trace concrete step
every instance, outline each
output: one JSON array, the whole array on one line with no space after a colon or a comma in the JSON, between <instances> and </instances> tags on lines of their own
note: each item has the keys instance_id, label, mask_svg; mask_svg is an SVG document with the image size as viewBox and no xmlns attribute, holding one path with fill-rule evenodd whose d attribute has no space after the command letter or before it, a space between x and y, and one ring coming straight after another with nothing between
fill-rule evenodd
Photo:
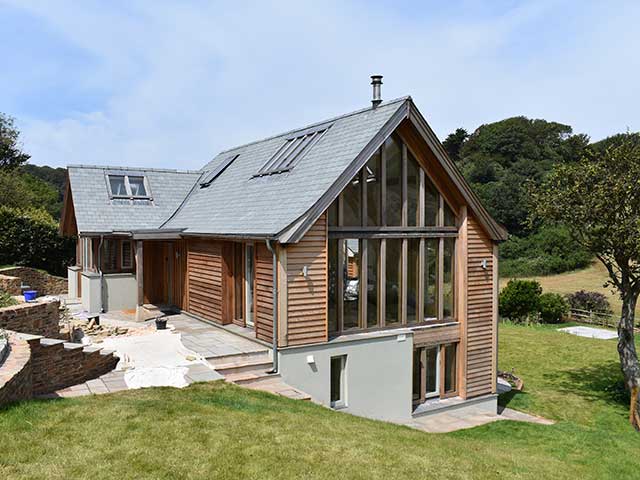
<instances>
[{"instance_id":1,"label":"concrete step","mask_svg":"<svg viewBox=\"0 0 640 480\"><path fill-rule=\"evenodd\" d=\"M215 370L219 373L224 376L231 374L244 373L251 373L266 372L272 368L273 364L269 359L265 360L259 359L258 360L240 361L231 363L215 365Z\"/></svg>"},{"instance_id":2,"label":"concrete step","mask_svg":"<svg viewBox=\"0 0 640 480\"><path fill-rule=\"evenodd\" d=\"M276 380L280 380L281 378L279 374L269 374L265 372L245 372L241 373L232 373L225 376L225 380L232 383L242 386L246 386L249 387L253 385L272 383Z\"/></svg>"},{"instance_id":3,"label":"concrete step","mask_svg":"<svg viewBox=\"0 0 640 480\"><path fill-rule=\"evenodd\" d=\"M265 349L264 351L249 352L225 355L216 357L207 358L207 361L216 369L219 365L234 364L263 361L266 362L271 362L269 351Z\"/></svg>"}]
</instances>

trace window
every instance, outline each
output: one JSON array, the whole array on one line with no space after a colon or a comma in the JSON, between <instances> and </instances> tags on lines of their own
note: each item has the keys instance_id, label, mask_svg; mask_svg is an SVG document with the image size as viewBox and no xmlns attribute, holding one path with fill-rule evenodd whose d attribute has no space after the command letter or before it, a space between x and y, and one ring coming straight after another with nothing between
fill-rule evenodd
<instances>
[{"instance_id":1,"label":"window","mask_svg":"<svg viewBox=\"0 0 640 480\"><path fill-rule=\"evenodd\" d=\"M108 174L108 181L110 192L110 196L113 198L148 199L150 195L149 195L144 176L136 175L112 174Z\"/></svg>"},{"instance_id":2,"label":"window","mask_svg":"<svg viewBox=\"0 0 640 480\"><path fill-rule=\"evenodd\" d=\"M438 397L443 398L457 394L457 343L418 347L414 349L413 358L413 404L419 404L430 398Z\"/></svg>"},{"instance_id":3,"label":"window","mask_svg":"<svg viewBox=\"0 0 640 480\"><path fill-rule=\"evenodd\" d=\"M357 328L359 324L361 276L361 254L360 241L356 239L347 239L342 242L344 264L343 285L343 330Z\"/></svg>"},{"instance_id":4,"label":"window","mask_svg":"<svg viewBox=\"0 0 640 480\"><path fill-rule=\"evenodd\" d=\"M253 176L261 176L282 173L291 170L320 140L330 127L330 125L326 125L313 129L308 129L294 137L287 138L285 142L258 172Z\"/></svg>"},{"instance_id":5,"label":"window","mask_svg":"<svg viewBox=\"0 0 640 480\"><path fill-rule=\"evenodd\" d=\"M386 140L384 147L384 155L386 167L386 226L402 226L402 150L400 145L396 139L392 136Z\"/></svg>"},{"instance_id":6,"label":"window","mask_svg":"<svg viewBox=\"0 0 640 480\"><path fill-rule=\"evenodd\" d=\"M112 239L106 239L103 241L102 258L102 270L107 273L111 272L115 272L117 268L118 240Z\"/></svg>"},{"instance_id":7,"label":"window","mask_svg":"<svg viewBox=\"0 0 640 480\"><path fill-rule=\"evenodd\" d=\"M341 356L331 357L330 364L330 406L333 408L342 408L346 407L345 384L346 361L347 359L346 355Z\"/></svg>"},{"instance_id":8,"label":"window","mask_svg":"<svg viewBox=\"0 0 640 480\"><path fill-rule=\"evenodd\" d=\"M133 259L132 246L132 242L128 240L122 240L121 257L121 267L123 270L132 269L133 267Z\"/></svg>"},{"instance_id":9,"label":"window","mask_svg":"<svg viewBox=\"0 0 640 480\"><path fill-rule=\"evenodd\" d=\"M205 188L209 187L214 180L221 174L226 170L226 168L238 158L239 154L234 154L226 158L212 170L205 174L200 183L200 188Z\"/></svg>"},{"instance_id":10,"label":"window","mask_svg":"<svg viewBox=\"0 0 640 480\"><path fill-rule=\"evenodd\" d=\"M329 332L338 333L350 329L369 329L390 326L450 321L455 318L455 283L454 266L457 225L455 212L445 200L423 168L420 162L398 136L392 134L371 157L363 168L358 172L328 209L329 239L328 259L329 267L328 306Z\"/></svg>"}]
</instances>

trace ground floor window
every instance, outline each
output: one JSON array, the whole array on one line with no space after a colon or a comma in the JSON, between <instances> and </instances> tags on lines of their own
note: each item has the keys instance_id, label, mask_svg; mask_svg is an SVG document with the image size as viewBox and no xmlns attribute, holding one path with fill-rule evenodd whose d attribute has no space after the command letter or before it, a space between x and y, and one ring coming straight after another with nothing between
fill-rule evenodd
<instances>
[{"instance_id":1,"label":"ground floor window","mask_svg":"<svg viewBox=\"0 0 640 480\"><path fill-rule=\"evenodd\" d=\"M330 364L330 404L332 408L342 408L346 406L345 388L346 364L347 358L345 354L341 356L331 357Z\"/></svg>"},{"instance_id":2,"label":"ground floor window","mask_svg":"<svg viewBox=\"0 0 640 480\"><path fill-rule=\"evenodd\" d=\"M415 405L431 398L445 398L457 394L457 343L437 345L414 348L413 361L413 399Z\"/></svg>"}]
</instances>

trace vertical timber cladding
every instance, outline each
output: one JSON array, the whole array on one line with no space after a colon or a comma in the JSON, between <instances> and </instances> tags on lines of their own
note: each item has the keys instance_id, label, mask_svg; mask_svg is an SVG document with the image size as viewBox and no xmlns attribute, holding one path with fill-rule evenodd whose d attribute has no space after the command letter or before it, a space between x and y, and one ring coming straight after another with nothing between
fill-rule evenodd
<instances>
[{"instance_id":1,"label":"vertical timber cladding","mask_svg":"<svg viewBox=\"0 0 640 480\"><path fill-rule=\"evenodd\" d=\"M287 246L286 257L287 281L287 339L288 345L294 345L327 341L327 233L326 214L323 214L298 243ZM307 268L307 275L302 274L305 267Z\"/></svg>"},{"instance_id":2,"label":"vertical timber cladding","mask_svg":"<svg viewBox=\"0 0 640 480\"><path fill-rule=\"evenodd\" d=\"M254 287L255 305L255 314L254 325L256 336L259 339L269 342L273 342L273 257L263 241L255 244L255 283Z\"/></svg>"},{"instance_id":3,"label":"vertical timber cladding","mask_svg":"<svg viewBox=\"0 0 640 480\"><path fill-rule=\"evenodd\" d=\"M223 266L222 251L222 242L197 239L199 240L189 240L187 244L187 256L188 312L219 323L223 323L222 302Z\"/></svg>"},{"instance_id":4,"label":"vertical timber cladding","mask_svg":"<svg viewBox=\"0 0 640 480\"><path fill-rule=\"evenodd\" d=\"M475 218L469 215L468 220L468 283L467 318L467 365L466 369L467 381L467 396L472 397L495 392L495 362L496 336L494 328L494 246ZM486 267L483 267L483 261L486 261Z\"/></svg>"}]
</instances>

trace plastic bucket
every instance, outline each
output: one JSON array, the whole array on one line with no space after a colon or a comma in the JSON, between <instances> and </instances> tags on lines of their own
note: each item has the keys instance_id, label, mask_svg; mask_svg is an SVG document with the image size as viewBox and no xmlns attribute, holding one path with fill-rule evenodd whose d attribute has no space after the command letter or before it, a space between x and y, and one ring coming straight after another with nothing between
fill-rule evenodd
<instances>
[{"instance_id":1,"label":"plastic bucket","mask_svg":"<svg viewBox=\"0 0 640 480\"><path fill-rule=\"evenodd\" d=\"M37 295L37 291L33 290L26 290L28 291L24 291L24 295L25 301L31 301L35 300Z\"/></svg>"}]
</instances>

